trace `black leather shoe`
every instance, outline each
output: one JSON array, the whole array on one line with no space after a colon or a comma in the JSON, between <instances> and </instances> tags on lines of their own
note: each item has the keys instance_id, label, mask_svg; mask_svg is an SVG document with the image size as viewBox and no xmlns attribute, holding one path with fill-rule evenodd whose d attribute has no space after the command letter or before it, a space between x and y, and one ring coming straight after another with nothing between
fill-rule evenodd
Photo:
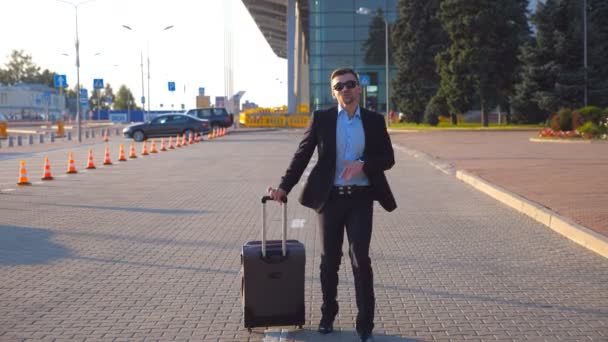
<instances>
[{"instance_id":1,"label":"black leather shoe","mask_svg":"<svg viewBox=\"0 0 608 342\"><path fill-rule=\"evenodd\" d=\"M361 333L360 335L359 333L360 341L363 342L373 342L374 340L371 333Z\"/></svg>"},{"instance_id":2,"label":"black leather shoe","mask_svg":"<svg viewBox=\"0 0 608 342\"><path fill-rule=\"evenodd\" d=\"M333 324L329 323L331 324L320 323L319 325L318 332L325 335L330 333L333 332Z\"/></svg>"}]
</instances>

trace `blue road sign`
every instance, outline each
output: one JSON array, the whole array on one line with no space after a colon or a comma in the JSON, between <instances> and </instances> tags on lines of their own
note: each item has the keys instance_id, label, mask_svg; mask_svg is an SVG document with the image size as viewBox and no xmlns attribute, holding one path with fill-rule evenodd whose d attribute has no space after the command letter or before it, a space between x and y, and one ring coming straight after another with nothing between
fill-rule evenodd
<instances>
[{"instance_id":1,"label":"blue road sign","mask_svg":"<svg viewBox=\"0 0 608 342\"><path fill-rule=\"evenodd\" d=\"M371 85L370 84L370 76L368 75L360 75L359 79L360 85L365 86Z\"/></svg>"},{"instance_id":2,"label":"blue road sign","mask_svg":"<svg viewBox=\"0 0 608 342\"><path fill-rule=\"evenodd\" d=\"M81 100L83 98L88 99L88 93L87 89L83 88L80 91L80 96Z\"/></svg>"},{"instance_id":3,"label":"blue road sign","mask_svg":"<svg viewBox=\"0 0 608 342\"><path fill-rule=\"evenodd\" d=\"M106 103L111 104L112 102L112 98L110 97L106 97Z\"/></svg>"},{"instance_id":4,"label":"blue road sign","mask_svg":"<svg viewBox=\"0 0 608 342\"><path fill-rule=\"evenodd\" d=\"M142 96L141 99L141 103L144 104L145 104L145 96Z\"/></svg>"},{"instance_id":5,"label":"blue road sign","mask_svg":"<svg viewBox=\"0 0 608 342\"><path fill-rule=\"evenodd\" d=\"M67 84L67 80L66 75L61 75L55 74L54 77L54 86L57 88L62 88L66 86Z\"/></svg>"},{"instance_id":6,"label":"blue road sign","mask_svg":"<svg viewBox=\"0 0 608 342\"><path fill-rule=\"evenodd\" d=\"M93 86L94 89L103 89L104 87L104 83L103 79L94 79Z\"/></svg>"},{"instance_id":7,"label":"blue road sign","mask_svg":"<svg viewBox=\"0 0 608 342\"><path fill-rule=\"evenodd\" d=\"M168 90L171 91L175 91L175 82L170 82L172 81L168 82Z\"/></svg>"}]
</instances>

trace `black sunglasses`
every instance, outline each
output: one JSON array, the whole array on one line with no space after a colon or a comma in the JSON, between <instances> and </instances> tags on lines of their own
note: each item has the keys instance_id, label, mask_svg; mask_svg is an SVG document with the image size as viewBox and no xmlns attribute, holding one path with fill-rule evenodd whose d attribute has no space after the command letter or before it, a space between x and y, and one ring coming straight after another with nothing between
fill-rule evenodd
<instances>
[{"instance_id":1,"label":"black sunglasses","mask_svg":"<svg viewBox=\"0 0 608 342\"><path fill-rule=\"evenodd\" d=\"M337 91L342 91L344 88L345 87L349 89L351 89L355 88L358 84L358 82L353 80L350 80L343 83L339 82L333 85L333 89Z\"/></svg>"}]
</instances>

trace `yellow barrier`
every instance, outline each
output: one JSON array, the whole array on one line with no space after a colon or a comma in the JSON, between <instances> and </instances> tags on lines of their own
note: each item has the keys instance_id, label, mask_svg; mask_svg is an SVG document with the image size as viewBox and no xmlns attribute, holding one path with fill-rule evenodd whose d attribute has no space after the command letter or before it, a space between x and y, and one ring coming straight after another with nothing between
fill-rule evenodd
<instances>
[{"instance_id":1,"label":"yellow barrier","mask_svg":"<svg viewBox=\"0 0 608 342\"><path fill-rule=\"evenodd\" d=\"M262 114L241 114L240 119L241 124L247 127L283 127L300 128L305 127L309 124L310 117L306 115L280 115L268 113Z\"/></svg>"},{"instance_id":2,"label":"yellow barrier","mask_svg":"<svg viewBox=\"0 0 608 342\"><path fill-rule=\"evenodd\" d=\"M8 137L7 130L7 122L0 122L0 138L6 138Z\"/></svg>"},{"instance_id":3,"label":"yellow barrier","mask_svg":"<svg viewBox=\"0 0 608 342\"><path fill-rule=\"evenodd\" d=\"M64 137L64 121L60 119L60 120L57 121L57 137Z\"/></svg>"}]
</instances>

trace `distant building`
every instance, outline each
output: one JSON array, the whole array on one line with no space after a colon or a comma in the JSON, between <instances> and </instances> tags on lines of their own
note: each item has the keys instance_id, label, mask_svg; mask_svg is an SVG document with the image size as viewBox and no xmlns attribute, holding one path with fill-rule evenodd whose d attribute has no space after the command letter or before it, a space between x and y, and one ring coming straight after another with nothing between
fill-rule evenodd
<instances>
[{"instance_id":1,"label":"distant building","mask_svg":"<svg viewBox=\"0 0 608 342\"><path fill-rule=\"evenodd\" d=\"M258 108L258 105L256 103L252 102L250 102L246 100L242 105L242 107L241 111L245 111L251 109Z\"/></svg>"},{"instance_id":2,"label":"distant building","mask_svg":"<svg viewBox=\"0 0 608 342\"><path fill-rule=\"evenodd\" d=\"M44 85L36 84L21 84L13 86L0 86L0 113L4 114L9 120L51 120L60 117L65 110L65 96L55 89Z\"/></svg>"}]
</instances>

